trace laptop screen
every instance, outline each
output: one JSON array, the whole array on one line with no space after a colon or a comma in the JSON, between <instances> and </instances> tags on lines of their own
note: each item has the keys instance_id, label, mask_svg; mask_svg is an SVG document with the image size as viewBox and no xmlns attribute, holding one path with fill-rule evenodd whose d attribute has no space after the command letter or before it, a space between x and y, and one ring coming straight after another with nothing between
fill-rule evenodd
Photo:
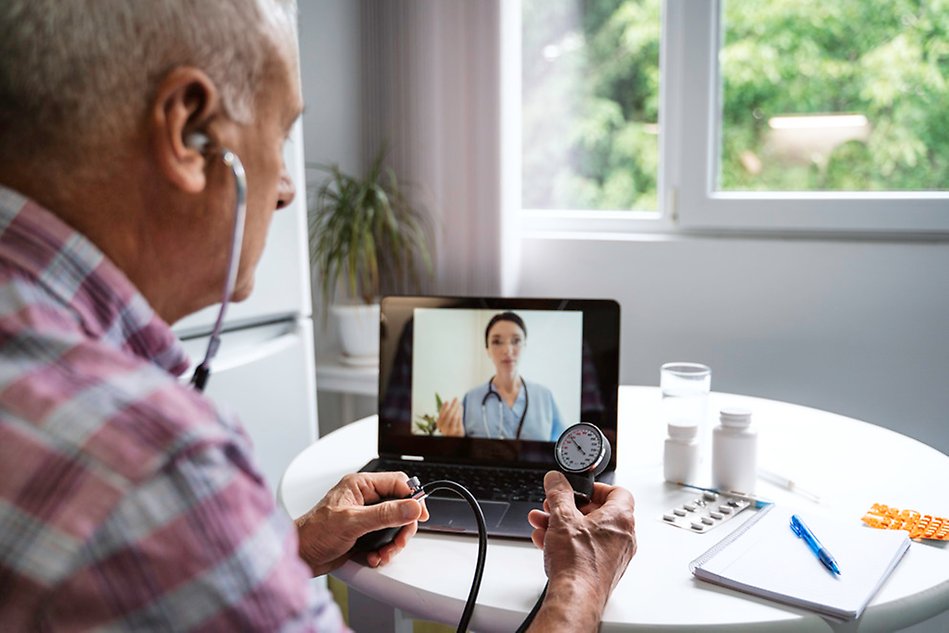
<instances>
[{"instance_id":1,"label":"laptop screen","mask_svg":"<svg viewBox=\"0 0 949 633\"><path fill-rule=\"evenodd\" d=\"M387 457L417 457L432 461L534 468L553 466L553 444L565 428L580 421L597 424L609 438L614 448L610 469L615 468L617 412L619 340L619 305L611 300L391 296L382 300L380 359L379 453Z\"/></svg>"}]
</instances>

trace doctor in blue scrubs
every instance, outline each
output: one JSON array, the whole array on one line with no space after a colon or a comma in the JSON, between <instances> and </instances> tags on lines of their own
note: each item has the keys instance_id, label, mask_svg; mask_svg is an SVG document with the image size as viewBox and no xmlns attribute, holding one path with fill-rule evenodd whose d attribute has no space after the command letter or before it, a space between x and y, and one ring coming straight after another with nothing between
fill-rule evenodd
<instances>
[{"instance_id":1,"label":"doctor in blue scrubs","mask_svg":"<svg viewBox=\"0 0 949 633\"><path fill-rule=\"evenodd\" d=\"M543 385L523 379L518 370L521 352L526 348L527 332L523 319L514 312L502 312L492 317L485 330L485 345L487 354L495 366L495 375L468 391L461 402L455 399L442 405L437 426L444 436L461 436L497 439L515 439L555 441L565 428L552 393Z\"/></svg>"}]
</instances>

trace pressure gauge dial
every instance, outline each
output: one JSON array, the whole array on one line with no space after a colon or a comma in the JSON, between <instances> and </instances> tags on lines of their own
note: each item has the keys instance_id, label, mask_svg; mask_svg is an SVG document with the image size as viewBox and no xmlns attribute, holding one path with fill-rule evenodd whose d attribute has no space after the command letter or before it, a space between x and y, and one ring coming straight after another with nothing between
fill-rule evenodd
<instances>
[{"instance_id":1,"label":"pressure gauge dial","mask_svg":"<svg viewBox=\"0 0 949 633\"><path fill-rule=\"evenodd\" d=\"M595 477L603 472L608 465L611 457L611 449L609 441L598 427L592 424L582 422L567 428L556 442L554 451L556 462L560 470L564 472L574 489L578 504L588 503L593 491L593 484Z\"/></svg>"},{"instance_id":2,"label":"pressure gauge dial","mask_svg":"<svg viewBox=\"0 0 949 633\"><path fill-rule=\"evenodd\" d=\"M555 457L560 468L566 472L584 472L593 470L602 462L607 442L601 430L594 425L587 423L580 423L569 427L562 433L555 446Z\"/></svg>"}]
</instances>

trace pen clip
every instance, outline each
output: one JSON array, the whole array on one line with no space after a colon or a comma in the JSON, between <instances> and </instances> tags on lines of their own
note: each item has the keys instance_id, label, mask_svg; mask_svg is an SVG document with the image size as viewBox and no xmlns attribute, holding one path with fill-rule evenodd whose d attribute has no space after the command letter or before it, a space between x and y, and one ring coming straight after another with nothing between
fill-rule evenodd
<instances>
[{"instance_id":1,"label":"pen clip","mask_svg":"<svg viewBox=\"0 0 949 633\"><path fill-rule=\"evenodd\" d=\"M799 523L796 516L792 516L789 523L790 527L795 534L800 538L804 538L803 527Z\"/></svg>"}]
</instances>

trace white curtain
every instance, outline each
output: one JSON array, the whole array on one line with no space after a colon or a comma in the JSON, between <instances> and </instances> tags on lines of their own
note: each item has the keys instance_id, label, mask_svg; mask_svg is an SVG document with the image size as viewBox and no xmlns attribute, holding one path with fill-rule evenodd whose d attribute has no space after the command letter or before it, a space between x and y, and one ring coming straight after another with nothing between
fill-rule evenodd
<instances>
[{"instance_id":1,"label":"white curtain","mask_svg":"<svg viewBox=\"0 0 949 633\"><path fill-rule=\"evenodd\" d=\"M510 154L502 142L502 17L502 0L362 0L363 157L369 161L383 142L389 146L389 163L400 177L415 184L414 192L436 217L435 285L427 290L445 294L499 295L513 292L512 271L518 256L511 201L520 196L512 186L520 176L503 178L505 171L510 172Z\"/></svg>"}]
</instances>

